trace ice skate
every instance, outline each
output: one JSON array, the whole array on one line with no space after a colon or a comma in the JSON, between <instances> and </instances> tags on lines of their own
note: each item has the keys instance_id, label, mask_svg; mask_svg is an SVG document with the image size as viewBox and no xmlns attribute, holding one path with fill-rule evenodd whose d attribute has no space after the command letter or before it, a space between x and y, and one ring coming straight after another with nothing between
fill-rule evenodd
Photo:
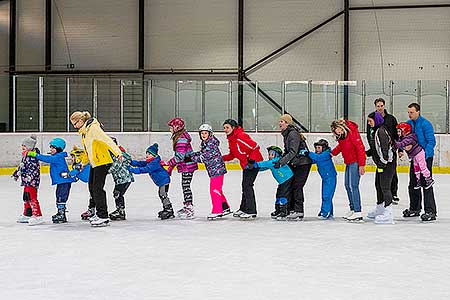
<instances>
[{"instance_id":1,"label":"ice skate","mask_svg":"<svg viewBox=\"0 0 450 300\"><path fill-rule=\"evenodd\" d=\"M126 220L126 218L125 209L120 207L116 209L116 210L109 214L109 218L114 221Z\"/></svg>"},{"instance_id":2,"label":"ice skate","mask_svg":"<svg viewBox=\"0 0 450 300\"><path fill-rule=\"evenodd\" d=\"M276 218L277 221L286 221L287 219L288 214L287 205L279 205L279 213Z\"/></svg>"},{"instance_id":3,"label":"ice skate","mask_svg":"<svg viewBox=\"0 0 450 300\"><path fill-rule=\"evenodd\" d=\"M173 205L169 204L165 206L164 206L162 211L161 211L158 213L158 217L162 220L170 219L175 217L172 206Z\"/></svg>"},{"instance_id":4,"label":"ice skate","mask_svg":"<svg viewBox=\"0 0 450 300\"><path fill-rule=\"evenodd\" d=\"M194 217L194 208L192 204L188 205L186 205L181 209L178 211L177 212L177 217L181 219L193 219Z\"/></svg>"},{"instance_id":5,"label":"ice skate","mask_svg":"<svg viewBox=\"0 0 450 300\"><path fill-rule=\"evenodd\" d=\"M239 218L243 213L244 215L244 212L239 209L240 210L238 210L233 213L233 217Z\"/></svg>"},{"instance_id":6,"label":"ice skate","mask_svg":"<svg viewBox=\"0 0 450 300\"><path fill-rule=\"evenodd\" d=\"M99 217L95 215L95 216L91 218L90 223L92 227L102 227L109 226L109 218L99 218Z\"/></svg>"},{"instance_id":7,"label":"ice skate","mask_svg":"<svg viewBox=\"0 0 450 300\"><path fill-rule=\"evenodd\" d=\"M426 184L425 184L424 188L427 189L431 188L431 187L434 183L435 181L430 177L425 179Z\"/></svg>"},{"instance_id":8,"label":"ice skate","mask_svg":"<svg viewBox=\"0 0 450 300\"><path fill-rule=\"evenodd\" d=\"M67 223L67 220L65 212L65 208L63 209L58 209L58 212L54 215L52 217L52 222L55 224L63 223Z\"/></svg>"},{"instance_id":9,"label":"ice skate","mask_svg":"<svg viewBox=\"0 0 450 300\"><path fill-rule=\"evenodd\" d=\"M18 215L17 222L18 223L28 223L28 222L31 217L26 216L24 215L20 215L19 217Z\"/></svg>"},{"instance_id":10,"label":"ice skate","mask_svg":"<svg viewBox=\"0 0 450 300\"><path fill-rule=\"evenodd\" d=\"M226 216L233 213L231 209L231 208L228 207L227 209L224 209L221 215L222 216Z\"/></svg>"},{"instance_id":11,"label":"ice skate","mask_svg":"<svg viewBox=\"0 0 450 300\"><path fill-rule=\"evenodd\" d=\"M420 180L417 180L416 185L414 187L415 190L418 190L422 188L422 186Z\"/></svg>"},{"instance_id":12,"label":"ice skate","mask_svg":"<svg viewBox=\"0 0 450 300\"><path fill-rule=\"evenodd\" d=\"M214 220L222 217L223 215L220 213L211 213L207 216L207 220Z\"/></svg>"},{"instance_id":13,"label":"ice skate","mask_svg":"<svg viewBox=\"0 0 450 300\"><path fill-rule=\"evenodd\" d=\"M429 212L431 213L425 213L421 215L421 218L422 222L426 222L435 221L436 219L436 215L437 214Z\"/></svg>"},{"instance_id":14,"label":"ice skate","mask_svg":"<svg viewBox=\"0 0 450 300\"><path fill-rule=\"evenodd\" d=\"M367 218L371 219L375 219L377 215L382 215L384 212L385 210L383 202L382 204L377 204L377 206L371 211L367 214Z\"/></svg>"},{"instance_id":15,"label":"ice skate","mask_svg":"<svg viewBox=\"0 0 450 300\"><path fill-rule=\"evenodd\" d=\"M255 214L251 214L242 212L242 214L240 214L239 218L243 220L251 220L255 219L257 215Z\"/></svg>"},{"instance_id":16,"label":"ice skate","mask_svg":"<svg viewBox=\"0 0 450 300\"><path fill-rule=\"evenodd\" d=\"M81 220L89 220L89 218L93 217L95 214L95 208L88 208L88 210L82 213L81 216Z\"/></svg>"},{"instance_id":17,"label":"ice skate","mask_svg":"<svg viewBox=\"0 0 450 300\"><path fill-rule=\"evenodd\" d=\"M304 214L303 212L294 212L287 215L286 219L289 221L296 221L303 220Z\"/></svg>"},{"instance_id":18,"label":"ice skate","mask_svg":"<svg viewBox=\"0 0 450 300\"><path fill-rule=\"evenodd\" d=\"M330 220L334 219L334 216L332 214L324 215L323 214L319 213L317 218L320 220Z\"/></svg>"},{"instance_id":19,"label":"ice skate","mask_svg":"<svg viewBox=\"0 0 450 300\"><path fill-rule=\"evenodd\" d=\"M342 218L346 220L352 215L353 215L354 211L352 210L351 210L347 212L346 215L345 214Z\"/></svg>"},{"instance_id":20,"label":"ice skate","mask_svg":"<svg viewBox=\"0 0 450 300\"><path fill-rule=\"evenodd\" d=\"M39 225L44 223L44 220L42 216L32 216L28 221L28 225L32 226L37 225Z\"/></svg>"},{"instance_id":21,"label":"ice skate","mask_svg":"<svg viewBox=\"0 0 450 300\"><path fill-rule=\"evenodd\" d=\"M412 217L416 217L420 216L420 211L417 211L406 209L403 212L403 217L405 218Z\"/></svg>"},{"instance_id":22,"label":"ice skate","mask_svg":"<svg viewBox=\"0 0 450 300\"><path fill-rule=\"evenodd\" d=\"M361 212L353 212L353 214L348 217L347 216L347 221L351 223L363 223L364 221L363 222L363 217Z\"/></svg>"},{"instance_id":23,"label":"ice skate","mask_svg":"<svg viewBox=\"0 0 450 300\"><path fill-rule=\"evenodd\" d=\"M385 208L382 214L376 216L375 219L374 223L379 224L394 224L394 222L392 208L393 207L389 206Z\"/></svg>"},{"instance_id":24,"label":"ice skate","mask_svg":"<svg viewBox=\"0 0 450 300\"><path fill-rule=\"evenodd\" d=\"M277 219L277 218L280 213L280 204L275 204L275 212L274 210L271 214L271 218L273 219Z\"/></svg>"}]
</instances>

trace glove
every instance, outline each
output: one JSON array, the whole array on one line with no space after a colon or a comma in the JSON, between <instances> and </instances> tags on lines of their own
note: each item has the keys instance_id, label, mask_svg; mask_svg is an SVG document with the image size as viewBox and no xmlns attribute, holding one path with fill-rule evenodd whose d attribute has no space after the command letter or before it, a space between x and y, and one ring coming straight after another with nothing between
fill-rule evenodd
<instances>
[{"instance_id":1,"label":"glove","mask_svg":"<svg viewBox=\"0 0 450 300\"><path fill-rule=\"evenodd\" d=\"M273 165L275 169L279 169L281 166L280 162L278 161L277 161L273 163Z\"/></svg>"},{"instance_id":2,"label":"glove","mask_svg":"<svg viewBox=\"0 0 450 300\"><path fill-rule=\"evenodd\" d=\"M372 154L370 149L365 151L367 157L371 157Z\"/></svg>"},{"instance_id":3,"label":"glove","mask_svg":"<svg viewBox=\"0 0 450 300\"><path fill-rule=\"evenodd\" d=\"M172 175L173 167L171 166L169 166L167 170L167 171L170 177Z\"/></svg>"},{"instance_id":4,"label":"glove","mask_svg":"<svg viewBox=\"0 0 450 300\"><path fill-rule=\"evenodd\" d=\"M28 157L36 157L37 154L36 151L28 151L27 154Z\"/></svg>"},{"instance_id":5,"label":"glove","mask_svg":"<svg viewBox=\"0 0 450 300\"><path fill-rule=\"evenodd\" d=\"M303 156L306 156L307 155L309 151L305 149L303 149L299 151L299 154Z\"/></svg>"},{"instance_id":6,"label":"glove","mask_svg":"<svg viewBox=\"0 0 450 300\"><path fill-rule=\"evenodd\" d=\"M19 181L18 180L20 176L19 171L17 170L15 170L11 176L15 181Z\"/></svg>"},{"instance_id":7,"label":"glove","mask_svg":"<svg viewBox=\"0 0 450 300\"><path fill-rule=\"evenodd\" d=\"M250 169L250 170L254 168L256 163L254 160L250 159L249 159L245 168L246 169Z\"/></svg>"},{"instance_id":8,"label":"glove","mask_svg":"<svg viewBox=\"0 0 450 300\"><path fill-rule=\"evenodd\" d=\"M70 178L70 176L68 172L61 172L60 175L61 177L66 179L69 178Z\"/></svg>"},{"instance_id":9,"label":"glove","mask_svg":"<svg viewBox=\"0 0 450 300\"><path fill-rule=\"evenodd\" d=\"M187 155L186 155L184 159L184 162L189 163L187 162L192 162L192 157Z\"/></svg>"}]
</instances>

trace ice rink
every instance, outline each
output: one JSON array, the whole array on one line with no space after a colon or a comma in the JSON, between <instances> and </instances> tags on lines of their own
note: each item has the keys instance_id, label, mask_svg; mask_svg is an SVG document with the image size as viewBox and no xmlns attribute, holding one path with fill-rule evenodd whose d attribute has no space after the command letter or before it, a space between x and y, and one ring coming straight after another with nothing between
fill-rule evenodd
<instances>
[{"instance_id":1,"label":"ice rink","mask_svg":"<svg viewBox=\"0 0 450 300\"><path fill-rule=\"evenodd\" d=\"M407 207L407 174L400 174L400 205L394 207L396 225L376 225L367 220L362 224L350 224L339 218L347 212L347 199L343 183L343 173L339 173L338 186L334 200L336 220L321 221L316 218L320 205L320 178L317 172L311 172L305 191L305 220L300 222L272 221L269 215L273 208L276 183L269 172L260 173L255 184L259 217L253 221L242 221L229 216L221 220L207 222L206 215L210 212L209 179L205 171L199 171L194 174L193 191L197 219L160 221L156 216L161 207L156 188L147 175L138 176L126 195L127 215L128 220L114 223L104 228L91 228L89 224L80 220L79 214L86 209L88 198L87 185L80 183L73 184L68 206L69 224L51 224L51 215L55 213L54 187L50 187L49 175L43 175L39 196L46 224L32 227L15 222L22 209L22 188L8 176L0 176L2 207L0 214L1 245L0 250L0 299L277 299L450 299L450 206L449 199L450 183L448 175L435 175L435 192L438 209L438 220L434 223L420 223L419 218L403 219L400 212ZM230 171L225 178L224 191L233 209L237 209L240 201L241 171ZM363 210L366 214L375 204L374 173L367 173L361 180ZM182 199L179 173L174 173L169 194L176 211L181 207ZM112 181L109 176L107 184L109 211L113 210Z\"/></svg>"}]
</instances>

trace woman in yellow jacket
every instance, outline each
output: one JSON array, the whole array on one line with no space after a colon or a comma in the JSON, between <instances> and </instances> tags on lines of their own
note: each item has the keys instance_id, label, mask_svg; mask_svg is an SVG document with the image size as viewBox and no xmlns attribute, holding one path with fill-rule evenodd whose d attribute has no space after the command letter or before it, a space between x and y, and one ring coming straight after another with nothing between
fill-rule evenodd
<instances>
[{"instance_id":1,"label":"woman in yellow jacket","mask_svg":"<svg viewBox=\"0 0 450 300\"><path fill-rule=\"evenodd\" d=\"M103 130L98 120L92 117L88 111L83 112L77 111L71 114L70 120L72 124L78 131L82 138L82 143L87 154L91 168L89 179L89 190L96 209L96 215L90 218L91 225L96 227L101 226L107 226L109 222L107 207L106 193L104 190L105 180L109 169L113 161L112 156L122 159L122 153L119 148Z\"/></svg>"}]
</instances>

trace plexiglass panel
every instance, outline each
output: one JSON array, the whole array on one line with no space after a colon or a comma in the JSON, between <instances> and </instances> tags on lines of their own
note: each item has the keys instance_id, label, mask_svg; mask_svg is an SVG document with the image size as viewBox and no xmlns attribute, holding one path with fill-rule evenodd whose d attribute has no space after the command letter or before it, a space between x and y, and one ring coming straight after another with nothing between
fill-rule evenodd
<instances>
[{"instance_id":1,"label":"plexiglass panel","mask_svg":"<svg viewBox=\"0 0 450 300\"><path fill-rule=\"evenodd\" d=\"M312 82L312 102L311 111L312 127L311 132L329 132L331 122L336 119L336 94L335 92L336 86L334 81L330 81L322 82Z\"/></svg>"},{"instance_id":2,"label":"plexiglass panel","mask_svg":"<svg viewBox=\"0 0 450 300\"><path fill-rule=\"evenodd\" d=\"M67 93L66 89L67 83L66 78L62 77L44 77L44 120L44 131L54 131L56 132L67 131Z\"/></svg>"},{"instance_id":3,"label":"plexiglass panel","mask_svg":"<svg viewBox=\"0 0 450 300\"><path fill-rule=\"evenodd\" d=\"M447 104L446 93L446 81L421 81L421 112L427 120L428 119L433 125L436 133L446 133Z\"/></svg>"},{"instance_id":4,"label":"plexiglass panel","mask_svg":"<svg viewBox=\"0 0 450 300\"><path fill-rule=\"evenodd\" d=\"M278 121L281 114L282 109L283 105L282 101L283 93L282 91L283 87L283 82L258 82L258 116L262 116L258 120L258 131L277 131L279 127L278 126Z\"/></svg>"},{"instance_id":5,"label":"plexiglass panel","mask_svg":"<svg viewBox=\"0 0 450 300\"><path fill-rule=\"evenodd\" d=\"M189 131L197 131L198 127L202 124L202 81L178 81L179 89L179 112L178 116L185 120L186 128Z\"/></svg>"},{"instance_id":6,"label":"plexiglass panel","mask_svg":"<svg viewBox=\"0 0 450 300\"><path fill-rule=\"evenodd\" d=\"M222 125L224 120L228 119L231 114L229 110L231 106L231 96L230 92L231 82L227 81L205 81L205 122L211 125L214 131L222 131Z\"/></svg>"},{"instance_id":7,"label":"plexiglass panel","mask_svg":"<svg viewBox=\"0 0 450 300\"><path fill-rule=\"evenodd\" d=\"M307 129L310 130L309 125L309 118L308 87L308 81L297 81L295 82L285 82L285 94L286 112L290 114Z\"/></svg>"},{"instance_id":8,"label":"plexiglass panel","mask_svg":"<svg viewBox=\"0 0 450 300\"><path fill-rule=\"evenodd\" d=\"M175 116L175 99L176 81L165 81L153 80L151 90L151 127L152 131L169 131L167 124L168 121Z\"/></svg>"},{"instance_id":9,"label":"plexiglass panel","mask_svg":"<svg viewBox=\"0 0 450 300\"><path fill-rule=\"evenodd\" d=\"M16 131L39 131L39 79L35 77L24 77L18 76L16 82Z\"/></svg>"},{"instance_id":10,"label":"plexiglass panel","mask_svg":"<svg viewBox=\"0 0 450 300\"><path fill-rule=\"evenodd\" d=\"M394 116L397 118L398 122L400 122L408 120L407 106L411 103L418 102L417 95L417 81L394 81L393 84L393 101L394 105L393 112Z\"/></svg>"}]
</instances>

